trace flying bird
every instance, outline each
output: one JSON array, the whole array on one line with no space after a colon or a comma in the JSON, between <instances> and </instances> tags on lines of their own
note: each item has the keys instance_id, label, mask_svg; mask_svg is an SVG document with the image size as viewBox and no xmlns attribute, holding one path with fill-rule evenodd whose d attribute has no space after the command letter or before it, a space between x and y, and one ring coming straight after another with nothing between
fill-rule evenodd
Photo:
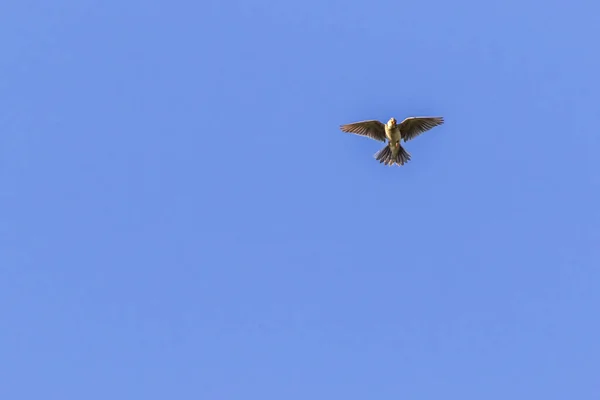
<instances>
[{"instance_id":1,"label":"flying bird","mask_svg":"<svg viewBox=\"0 0 600 400\"><path fill-rule=\"evenodd\" d=\"M366 120L343 125L339 126L342 131L359 135L383 142L388 141L387 145L373 156L380 162L390 166L396 164L400 166L405 164L411 159L411 155L401 146L400 141L406 142L431 129L444 123L443 117L408 117L398 124L395 118L391 117L385 126L382 122L375 120Z\"/></svg>"}]
</instances>

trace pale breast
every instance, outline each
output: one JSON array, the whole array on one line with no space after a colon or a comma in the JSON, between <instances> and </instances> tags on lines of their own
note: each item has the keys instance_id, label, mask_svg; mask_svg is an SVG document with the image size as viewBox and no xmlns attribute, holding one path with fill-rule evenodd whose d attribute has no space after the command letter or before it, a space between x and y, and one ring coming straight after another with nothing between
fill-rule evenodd
<instances>
[{"instance_id":1,"label":"pale breast","mask_svg":"<svg viewBox=\"0 0 600 400\"><path fill-rule=\"evenodd\" d=\"M390 127L386 125L385 127L385 131L387 139L394 142L399 141L401 136L400 131L397 125L395 127L391 128Z\"/></svg>"}]
</instances>

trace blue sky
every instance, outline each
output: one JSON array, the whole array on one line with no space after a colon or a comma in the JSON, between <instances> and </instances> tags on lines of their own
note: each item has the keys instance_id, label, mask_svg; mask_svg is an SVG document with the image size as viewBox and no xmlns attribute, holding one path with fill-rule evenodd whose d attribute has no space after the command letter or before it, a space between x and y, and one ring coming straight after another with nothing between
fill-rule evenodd
<instances>
[{"instance_id":1,"label":"blue sky","mask_svg":"<svg viewBox=\"0 0 600 400\"><path fill-rule=\"evenodd\" d=\"M0 325L0 397L4 399L368 399L597 399L600 394L600 249L600 181L598 121L600 6L591 1L558 2L394 1L182 1L12 0L0 4ZM340 124L366 119L401 119L414 115L443 115L446 123L405 144L413 159L403 167L386 168L372 158L383 144L339 131Z\"/></svg>"}]
</instances>

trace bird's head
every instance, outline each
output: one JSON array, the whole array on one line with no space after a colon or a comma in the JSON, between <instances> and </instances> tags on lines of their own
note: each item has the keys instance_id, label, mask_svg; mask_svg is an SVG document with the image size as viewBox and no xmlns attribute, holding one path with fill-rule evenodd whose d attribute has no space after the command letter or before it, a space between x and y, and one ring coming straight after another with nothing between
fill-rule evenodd
<instances>
[{"instance_id":1,"label":"bird's head","mask_svg":"<svg viewBox=\"0 0 600 400\"><path fill-rule=\"evenodd\" d=\"M396 122L397 122L395 118L392 117L388 122L388 125L392 127L396 126Z\"/></svg>"}]
</instances>

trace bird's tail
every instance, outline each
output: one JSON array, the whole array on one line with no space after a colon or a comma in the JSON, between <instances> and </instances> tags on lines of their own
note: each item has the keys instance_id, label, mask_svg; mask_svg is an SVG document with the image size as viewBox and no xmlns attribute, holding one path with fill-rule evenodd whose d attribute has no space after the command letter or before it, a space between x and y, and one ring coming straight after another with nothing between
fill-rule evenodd
<instances>
[{"instance_id":1,"label":"bird's tail","mask_svg":"<svg viewBox=\"0 0 600 400\"><path fill-rule=\"evenodd\" d=\"M401 146L399 146L399 150L395 158L389 145L387 145L373 156L377 160L385 165L393 165L394 163L399 165L403 165L408 162L411 158L410 154Z\"/></svg>"}]
</instances>

